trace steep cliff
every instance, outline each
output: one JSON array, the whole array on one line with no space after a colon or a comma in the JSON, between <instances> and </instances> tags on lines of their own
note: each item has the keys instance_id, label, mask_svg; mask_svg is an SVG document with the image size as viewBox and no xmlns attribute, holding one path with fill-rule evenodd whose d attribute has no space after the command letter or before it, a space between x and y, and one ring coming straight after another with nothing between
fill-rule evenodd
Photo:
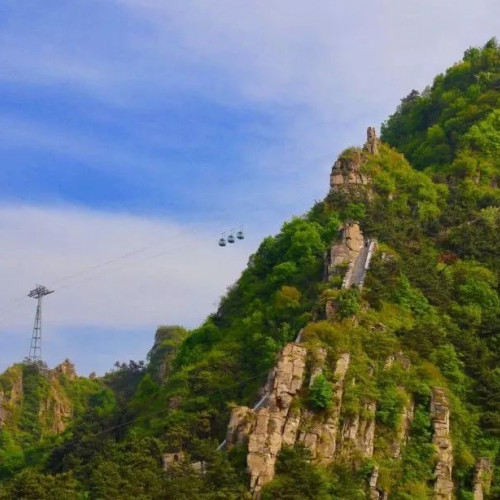
<instances>
[{"instance_id":1,"label":"steep cliff","mask_svg":"<svg viewBox=\"0 0 500 500\"><path fill-rule=\"evenodd\" d=\"M69 360L65 361L50 371L41 365L29 364L20 364L14 365L5 371L0 377L0 429L5 440L9 436L10 447L15 444L31 445L49 436L62 433L77 414L82 412L87 405L90 397L98 393L102 388L98 382L77 376L73 365Z\"/></svg>"},{"instance_id":2,"label":"steep cliff","mask_svg":"<svg viewBox=\"0 0 500 500\"><path fill-rule=\"evenodd\" d=\"M454 478L453 411L457 412L455 426L465 421L461 413L466 411L462 402L455 400L453 409L448 396L454 389L441 386L445 381L437 368L413 353L409 356L403 352L394 333L410 320L415 306L424 297L408 292L408 309L394 309L392 313L371 311L360 301L355 308L352 303L360 300L359 289L367 278L367 297L377 288L381 269L394 267L398 260L393 250L385 246L378 250L373 238L366 238L358 222L346 221L324 255L325 315L308 324L298 336L300 343L287 344L282 351L263 391L265 395L256 411L245 407L233 407L226 439L229 450L235 445L248 446L247 462L251 490L256 498L274 490L274 482L266 486L276 475L277 461L283 448L303 445L308 450L311 462L323 467L339 466L361 468L370 464L371 472L357 488L371 498L402 498L406 493L416 498L453 499L458 492ZM389 152L377 141L374 130L370 127L368 145L347 162L340 159L334 164L331 203L349 205L362 199L375 205L382 196L387 200L384 190L377 189L376 163L388 161L384 156ZM487 460L478 458L475 472L468 466L474 478L471 488L476 498L480 498L492 473ZM464 447L475 445L459 428L455 428L463 459ZM320 380L325 388L320 405L315 397L315 388ZM420 456L420 469L411 470L415 455ZM295 362L301 367L298 373L294 372ZM369 265L374 258L373 276ZM421 387L413 385L417 379Z\"/></svg>"}]
</instances>

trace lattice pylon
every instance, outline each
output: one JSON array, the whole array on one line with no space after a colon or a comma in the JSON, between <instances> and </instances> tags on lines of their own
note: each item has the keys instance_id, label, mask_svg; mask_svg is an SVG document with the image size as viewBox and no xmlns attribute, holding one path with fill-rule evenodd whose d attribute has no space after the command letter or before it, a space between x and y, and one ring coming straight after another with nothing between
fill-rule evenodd
<instances>
[{"instance_id":1,"label":"lattice pylon","mask_svg":"<svg viewBox=\"0 0 500 500\"><path fill-rule=\"evenodd\" d=\"M42 301L44 296L53 293L53 289L52 291L41 285L37 285L37 287L29 292L28 297L37 299L37 306L34 324L29 353L28 360L34 363L42 361Z\"/></svg>"}]
</instances>

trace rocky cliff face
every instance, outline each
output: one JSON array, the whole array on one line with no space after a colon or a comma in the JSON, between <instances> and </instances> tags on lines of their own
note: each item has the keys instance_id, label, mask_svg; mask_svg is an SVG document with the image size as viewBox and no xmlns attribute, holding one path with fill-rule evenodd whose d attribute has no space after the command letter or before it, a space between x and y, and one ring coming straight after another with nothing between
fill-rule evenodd
<instances>
[{"instance_id":1,"label":"rocky cliff face","mask_svg":"<svg viewBox=\"0 0 500 500\"><path fill-rule=\"evenodd\" d=\"M325 279L327 280L339 273L339 268L347 266L351 263L355 262L364 246L365 240L358 223L357 222L347 223L340 229L341 235L340 241L334 242L327 252L325 259Z\"/></svg>"},{"instance_id":2,"label":"rocky cliff face","mask_svg":"<svg viewBox=\"0 0 500 500\"><path fill-rule=\"evenodd\" d=\"M361 196L369 194L369 189L367 189L371 181L369 177L363 170L363 165L365 162L367 154L377 154L379 142L374 127L369 127L367 131L367 140L362 150L352 148L343 152L333 165L330 177L330 183L331 193L342 193L351 196Z\"/></svg>"},{"instance_id":3,"label":"rocky cliff face","mask_svg":"<svg viewBox=\"0 0 500 500\"><path fill-rule=\"evenodd\" d=\"M485 494L489 493L492 477L493 469L491 461L489 458L485 458L483 457L478 460L475 467L474 476L474 485L473 490L474 500L484 500Z\"/></svg>"},{"instance_id":4,"label":"rocky cliff face","mask_svg":"<svg viewBox=\"0 0 500 500\"><path fill-rule=\"evenodd\" d=\"M74 366L69 360L65 360L62 364L58 365L54 370L49 371L48 375L49 385L50 388L47 396L40 401L39 418L45 423L45 427L51 432L58 434L65 430L73 415L73 404L63 388L61 384L61 374L69 381L73 381L76 377Z\"/></svg>"},{"instance_id":5,"label":"rocky cliff face","mask_svg":"<svg viewBox=\"0 0 500 500\"><path fill-rule=\"evenodd\" d=\"M15 412L21 403L23 396L23 381L22 370L19 365L14 365L5 372L0 380L0 429L6 426L11 426L15 425Z\"/></svg>"},{"instance_id":6,"label":"rocky cliff face","mask_svg":"<svg viewBox=\"0 0 500 500\"><path fill-rule=\"evenodd\" d=\"M434 498L437 500L451 500L453 497L453 491L454 487L452 479L453 458L451 437L450 436L450 412L449 403L444 389L436 387L433 390L431 402L431 414L433 429L433 442L437 448L437 462L435 470L436 479L434 489Z\"/></svg>"},{"instance_id":7,"label":"rocky cliff face","mask_svg":"<svg viewBox=\"0 0 500 500\"><path fill-rule=\"evenodd\" d=\"M248 451L247 462L250 475L250 485L253 492L258 495L263 485L273 479L276 459L283 444L289 445L293 444L298 428L298 421L294 412L291 407L294 397L302 387L305 368L306 349L298 344L290 343L285 346L280 355L276 367L271 374L265 389L267 396L267 400L263 406L254 411L244 407L237 407L233 409L226 439L228 447L241 442L248 437Z\"/></svg>"},{"instance_id":8,"label":"rocky cliff face","mask_svg":"<svg viewBox=\"0 0 500 500\"><path fill-rule=\"evenodd\" d=\"M360 412L355 415L345 414L343 403L346 379L351 363L351 353L342 352L333 365L333 387L331 404L327 411L316 411L304 407L304 392L324 370L330 370L327 351L323 348L307 348L294 342L286 345L279 357L276 367L271 373L265 391L268 396L262 406L255 410L245 407L235 407L232 411L226 438L227 447L248 444L247 464L250 477L250 485L255 497L259 497L263 486L274 478L276 458L283 446L303 445L308 448L315 463L326 465L336 462L356 461L373 457L375 449L376 425L375 421L376 401L366 400ZM393 457L399 459L406 441L413 416L413 402L409 401L405 407L392 449ZM374 469L369 485L371 498L387 498L387 493L377 487L378 469ZM309 366L309 383L305 384L308 371L305 366ZM437 401L433 406L437 420ZM439 491L443 491L443 484L439 482ZM435 427L440 425L435 419ZM398 354L391 357L396 360Z\"/></svg>"},{"instance_id":9,"label":"rocky cliff face","mask_svg":"<svg viewBox=\"0 0 500 500\"><path fill-rule=\"evenodd\" d=\"M38 437L46 433L60 433L64 431L74 414L74 403L71 392L71 385L77 383L78 379L73 364L68 360L66 360L52 370L47 370L31 365L16 364L5 371L0 377L0 427L15 435L22 430L27 417L30 421L36 420L30 428L36 429Z\"/></svg>"},{"instance_id":10,"label":"rocky cliff face","mask_svg":"<svg viewBox=\"0 0 500 500\"><path fill-rule=\"evenodd\" d=\"M226 438L228 448L237 445L248 445L247 462L251 489L255 497L259 497L264 485L272 480L275 474L275 464L282 447L300 444L309 449L313 462L326 466L336 463L358 464L369 459L376 460L402 461L415 414L415 403L412 394L401 384L393 390L401 402L394 425L389 432L387 426L377 427L377 399L367 395L359 398L357 410L345 406L346 391L352 393L364 393L351 370L359 370L359 360L350 351L338 352L335 356L325 345L309 344L307 335L300 334L295 343L287 344L282 351L263 391L264 396L255 409L236 407L232 410ZM376 247L376 242L364 236L357 222L348 222L341 229L341 237L326 251L324 276L326 283L342 275L342 288L361 287ZM436 449L436 460L433 496L436 500L451 500L453 496L453 452L450 434L450 409L445 390L434 386L429 409L433 432L432 442ZM362 166L368 154L378 154L378 140L373 129L369 127L367 142L362 151L351 151L335 163L331 179L332 192L353 195L353 188L363 187L368 196L370 180L363 172ZM332 396L327 409L320 410L311 408L307 401L309 391L318 377L326 373L331 380ZM377 374L374 367L370 367L368 378L384 377L391 370L407 371L412 369L412 363L400 349L389 356L379 365ZM366 485L367 497L374 499L390 499L390 492L385 490L386 478L381 482L384 472L376 464ZM477 462L474 491L475 498L481 499L491 477L491 467L486 460ZM335 324L336 300L326 300L326 319Z\"/></svg>"},{"instance_id":11,"label":"rocky cliff face","mask_svg":"<svg viewBox=\"0 0 500 500\"><path fill-rule=\"evenodd\" d=\"M336 453L340 417L340 413L342 402L345 377L350 363L350 354L346 352L341 354L340 358L336 362L334 374L335 383L333 393L332 406L330 410L323 414L318 414L312 411L304 411L301 421L301 430L298 441L310 449L312 457L319 463L326 464L332 461Z\"/></svg>"},{"instance_id":12,"label":"rocky cliff face","mask_svg":"<svg viewBox=\"0 0 500 500\"><path fill-rule=\"evenodd\" d=\"M77 375L74 366L69 359L65 359L61 364L55 367L52 371L52 376L56 377L59 375L64 375L67 379L71 381L76 379Z\"/></svg>"}]
</instances>

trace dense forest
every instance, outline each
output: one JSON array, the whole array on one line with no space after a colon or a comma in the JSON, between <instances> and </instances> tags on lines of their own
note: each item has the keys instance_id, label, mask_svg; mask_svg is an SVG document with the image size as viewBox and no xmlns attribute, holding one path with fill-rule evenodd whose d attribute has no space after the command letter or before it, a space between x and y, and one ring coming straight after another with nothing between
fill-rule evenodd
<instances>
[{"instance_id":1,"label":"dense forest","mask_svg":"<svg viewBox=\"0 0 500 500\"><path fill-rule=\"evenodd\" d=\"M332 190L305 215L286 222L278 235L265 238L236 283L228 289L218 308L201 326L190 332L179 326L159 327L146 363L122 363L104 377L89 379L51 371L40 365L17 364L0 376L0 498L52 499L59 498L181 499L252 498L247 468L248 442L222 447L233 408L254 406L281 350L302 332L301 344L307 350L306 373L310 373L318 352L325 352L326 360L319 376L301 388L292 401L293 410L315 422L330 417L338 406L340 427L347 429L352 421L374 422L374 441L370 455L343 446L329 463L319 462L305 442L280 448L273 477L259 493L264 499L374 499L370 480L377 469L377 491L391 499L435 498L436 459L431 402L436 387L443 389L450 406L454 498L473 499L477 460L486 458L493 467L484 487L484 498L500 498L500 186L500 48L494 38L483 47L467 49L462 59L421 92L412 90L383 125L376 154L357 147L344 150L338 161L357 164L368 181L354 190ZM342 287L347 266L340 266L325 280L325 253L342 238L342 228L355 223L378 244L362 287ZM54 404L45 412L41 410L45 401L59 401L63 398L68 409L63 424L53 427ZM334 366L345 352L351 360L343 381L342 404L335 395L340 379ZM401 450L391 451L411 400L412 418ZM165 456L177 457L166 467ZM335 312L326 314L327 303ZM17 387L17 400L11 393Z\"/></svg>"}]
</instances>

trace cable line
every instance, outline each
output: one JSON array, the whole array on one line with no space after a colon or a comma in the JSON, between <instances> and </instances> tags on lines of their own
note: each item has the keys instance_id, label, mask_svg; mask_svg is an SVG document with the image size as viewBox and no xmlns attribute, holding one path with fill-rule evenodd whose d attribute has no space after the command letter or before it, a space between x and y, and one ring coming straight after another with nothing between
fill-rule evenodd
<instances>
[{"instance_id":1,"label":"cable line","mask_svg":"<svg viewBox=\"0 0 500 500\"><path fill-rule=\"evenodd\" d=\"M98 277L133 266L139 263L146 262L167 254L177 251L190 245L186 244L175 248L171 248L154 255L138 261L133 261L129 264L100 273L94 274L87 278L76 282L62 285L58 287L53 286L65 282L86 274L90 272L113 264L114 263L145 252L152 249L172 242L167 240L159 242L136 249L103 262L93 265L71 274L59 278L55 281L46 280L56 291L74 286L91 280ZM25 300L26 296L21 296L0 308L0 314L20 306ZM184 239L182 235L182 231L178 231L173 238L177 241ZM190 227L195 228L205 224L200 223Z\"/></svg>"}]
</instances>

